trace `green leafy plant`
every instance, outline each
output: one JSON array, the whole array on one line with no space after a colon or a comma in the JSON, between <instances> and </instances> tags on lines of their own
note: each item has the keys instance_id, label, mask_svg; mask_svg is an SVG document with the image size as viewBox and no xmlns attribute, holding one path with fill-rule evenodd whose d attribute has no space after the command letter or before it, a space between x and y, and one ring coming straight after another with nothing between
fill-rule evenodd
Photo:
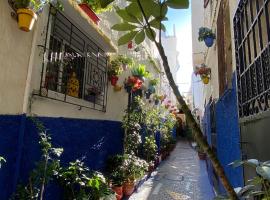
<instances>
[{"instance_id":1,"label":"green leafy plant","mask_svg":"<svg viewBox=\"0 0 270 200\"><path fill-rule=\"evenodd\" d=\"M145 138L145 141L143 145L144 156L147 162L149 163L154 161L157 153L157 147L156 142L154 136L149 136Z\"/></svg>"},{"instance_id":2,"label":"green leafy plant","mask_svg":"<svg viewBox=\"0 0 270 200\"><path fill-rule=\"evenodd\" d=\"M138 65L133 67L131 71L133 76L148 78L150 77L150 73L146 70L146 66L142 64L140 64Z\"/></svg>"},{"instance_id":3,"label":"green leafy plant","mask_svg":"<svg viewBox=\"0 0 270 200\"><path fill-rule=\"evenodd\" d=\"M124 66L128 66L130 67L132 66L134 62L133 59L127 57L122 55L120 55L110 61L110 64L108 70L108 75L111 76L118 76L122 74Z\"/></svg>"},{"instance_id":4,"label":"green leafy plant","mask_svg":"<svg viewBox=\"0 0 270 200\"><path fill-rule=\"evenodd\" d=\"M144 174L148 167L148 165L146 161L142 159L141 159L133 154L125 154L124 157L125 158L123 164L124 172L124 176L126 181L133 181L138 178L141 178Z\"/></svg>"},{"instance_id":5,"label":"green leafy plant","mask_svg":"<svg viewBox=\"0 0 270 200\"><path fill-rule=\"evenodd\" d=\"M51 142L51 138L48 133L42 122L35 118L32 117L30 118L35 125L39 132L40 140L39 142L41 149L42 154L41 159L36 165L36 168L31 172L29 177L29 181L27 185L19 185L16 192L13 196L13 199L26 200L33 199L37 199L41 200L44 198L45 188L46 184L53 179L54 174L58 170L60 166L58 158L62 155L63 149L61 148L54 148Z\"/></svg>"},{"instance_id":6,"label":"green leafy plant","mask_svg":"<svg viewBox=\"0 0 270 200\"><path fill-rule=\"evenodd\" d=\"M34 10L34 12L41 12L44 6L48 5L46 4L51 4L57 8L57 9L62 10L63 10L63 7L61 3L57 0L14 0L15 9L16 7L17 9L24 8L28 8Z\"/></svg>"},{"instance_id":7,"label":"green leafy plant","mask_svg":"<svg viewBox=\"0 0 270 200\"><path fill-rule=\"evenodd\" d=\"M140 1L140 5L137 0L132 0L128 6L122 9L118 8L116 12L123 19L123 23L117 24L111 28L118 31L126 31L127 33L121 37L118 41L118 45L122 45L127 43L132 40L135 39L136 44L139 44L143 42L146 36L151 40L154 41L156 36L155 30L161 30L166 31L165 25L162 23L167 20L166 15L169 7L172 8L181 8L188 7L189 4L188 1L178 1L172 0L158 1L154 0L144 1ZM145 16L149 21L149 27L145 20ZM142 13L140 7L142 6L144 9L144 13Z\"/></svg>"},{"instance_id":8,"label":"green leafy plant","mask_svg":"<svg viewBox=\"0 0 270 200\"><path fill-rule=\"evenodd\" d=\"M198 40L201 41L205 41L203 40L207 37L210 37L214 39L217 37L215 35L212 31L212 30L206 27L201 27L199 30L199 35Z\"/></svg>"},{"instance_id":9,"label":"green leafy plant","mask_svg":"<svg viewBox=\"0 0 270 200\"><path fill-rule=\"evenodd\" d=\"M155 86L159 83L159 80L157 79L151 79L149 82L150 85Z\"/></svg>"},{"instance_id":10,"label":"green leafy plant","mask_svg":"<svg viewBox=\"0 0 270 200\"><path fill-rule=\"evenodd\" d=\"M106 171L110 180L112 181L112 185L115 186L120 186L123 184L124 180L124 169L123 164L125 157L122 155L116 155L108 158L106 166Z\"/></svg>"},{"instance_id":11,"label":"green leafy plant","mask_svg":"<svg viewBox=\"0 0 270 200\"><path fill-rule=\"evenodd\" d=\"M112 1L104 0L106 1L102 0L104 1L98 0L82 0L78 1L81 3L85 3L88 4L95 13L100 14L100 13L112 10L112 6L110 4L114 1L110 0Z\"/></svg>"},{"instance_id":12,"label":"green leafy plant","mask_svg":"<svg viewBox=\"0 0 270 200\"><path fill-rule=\"evenodd\" d=\"M97 172L91 172L89 168L85 166L85 164L81 160L77 160L73 162L70 162L69 166L63 168L63 167L59 169L57 175L56 173L57 179L62 187L64 192L64 199L68 200L79 199L98 200L102 197L112 194L112 192L107 186L106 181L104 177L101 173Z\"/></svg>"}]
</instances>

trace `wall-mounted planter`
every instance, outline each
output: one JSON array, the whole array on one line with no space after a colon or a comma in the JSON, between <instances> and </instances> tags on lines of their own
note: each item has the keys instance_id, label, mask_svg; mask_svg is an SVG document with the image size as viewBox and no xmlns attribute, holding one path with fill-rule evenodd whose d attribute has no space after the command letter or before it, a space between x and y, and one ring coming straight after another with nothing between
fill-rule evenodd
<instances>
[{"instance_id":1,"label":"wall-mounted planter","mask_svg":"<svg viewBox=\"0 0 270 200\"><path fill-rule=\"evenodd\" d=\"M209 36L205 38L204 41L206 46L208 47L212 47L214 43L214 38L213 37L209 37Z\"/></svg>"},{"instance_id":2,"label":"wall-mounted planter","mask_svg":"<svg viewBox=\"0 0 270 200\"><path fill-rule=\"evenodd\" d=\"M99 18L95 13L89 6L89 5L85 3L83 3L79 4L80 7L88 16L97 26L100 20Z\"/></svg>"},{"instance_id":3,"label":"wall-mounted planter","mask_svg":"<svg viewBox=\"0 0 270 200\"><path fill-rule=\"evenodd\" d=\"M35 12L30 9L19 9L17 10L18 20L18 25L20 29L26 32L27 32L31 31L34 25L36 20L37 20L37 16Z\"/></svg>"},{"instance_id":4,"label":"wall-mounted planter","mask_svg":"<svg viewBox=\"0 0 270 200\"><path fill-rule=\"evenodd\" d=\"M208 76L201 76L201 79L204 84L208 84L210 79Z\"/></svg>"}]
</instances>

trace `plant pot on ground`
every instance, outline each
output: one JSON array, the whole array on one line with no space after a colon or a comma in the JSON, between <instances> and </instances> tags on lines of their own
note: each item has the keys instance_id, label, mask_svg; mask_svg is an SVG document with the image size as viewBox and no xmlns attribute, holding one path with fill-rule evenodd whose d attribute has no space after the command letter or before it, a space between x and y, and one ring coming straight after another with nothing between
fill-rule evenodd
<instances>
[{"instance_id":1,"label":"plant pot on ground","mask_svg":"<svg viewBox=\"0 0 270 200\"><path fill-rule=\"evenodd\" d=\"M134 180L128 180L130 181L125 181L123 185L123 193L125 196L129 196L133 193L135 188L135 184Z\"/></svg>"}]
</instances>

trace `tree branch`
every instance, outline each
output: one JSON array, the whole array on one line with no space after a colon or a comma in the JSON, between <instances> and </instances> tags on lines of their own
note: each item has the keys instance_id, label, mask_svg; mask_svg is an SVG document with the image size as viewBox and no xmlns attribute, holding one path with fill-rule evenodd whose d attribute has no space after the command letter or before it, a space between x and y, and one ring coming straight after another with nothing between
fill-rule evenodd
<instances>
[{"instance_id":1,"label":"tree branch","mask_svg":"<svg viewBox=\"0 0 270 200\"><path fill-rule=\"evenodd\" d=\"M223 168L217 157L210 146L209 145L200 128L193 116L189 108L180 93L171 73L170 68L168 62L168 60L163 47L161 43L157 42L154 38L154 42L158 50L163 62L164 71L165 71L167 78L174 93L186 117L188 124L192 129L194 132L194 137L197 142L203 149L210 159L216 172L220 178L222 183L223 183L224 188L226 189L229 196L232 200L236 200L238 199L237 195L234 190L226 176ZM150 24L143 9L142 5L140 1L141 0L137 0L137 2L146 22L147 25L150 30L153 37L154 37Z\"/></svg>"}]
</instances>

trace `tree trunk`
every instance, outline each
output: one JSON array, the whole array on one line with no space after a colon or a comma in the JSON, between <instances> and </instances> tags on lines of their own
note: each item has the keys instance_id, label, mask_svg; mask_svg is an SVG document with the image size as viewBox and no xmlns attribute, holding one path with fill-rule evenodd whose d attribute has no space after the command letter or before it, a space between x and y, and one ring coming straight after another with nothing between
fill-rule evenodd
<instances>
[{"instance_id":1,"label":"tree trunk","mask_svg":"<svg viewBox=\"0 0 270 200\"><path fill-rule=\"evenodd\" d=\"M170 85L185 115L187 120L187 122L190 127L194 132L194 137L196 141L203 149L210 159L216 172L231 199L235 200L238 199L238 198L234 190L226 176L224 170L217 157L209 145L200 128L196 121L191 113L191 111L184 100L180 93L171 73L167 58L163 47L160 43L155 42L157 48L162 59L165 72Z\"/></svg>"}]
</instances>

